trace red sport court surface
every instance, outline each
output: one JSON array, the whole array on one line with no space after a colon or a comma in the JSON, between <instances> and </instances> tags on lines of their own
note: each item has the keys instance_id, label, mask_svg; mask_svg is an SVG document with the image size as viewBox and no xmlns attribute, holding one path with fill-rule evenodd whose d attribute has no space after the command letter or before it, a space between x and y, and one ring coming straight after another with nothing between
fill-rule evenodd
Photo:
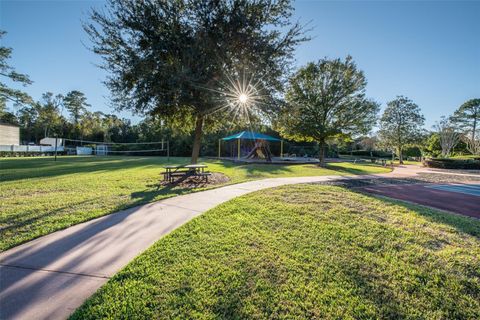
<instances>
[{"instance_id":1,"label":"red sport court surface","mask_svg":"<svg viewBox=\"0 0 480 320\"><path fill-rule=\"evenodd\" d=\"M480 184L445 184L439 185L425 184L420 184L384 185L379 185L360 188L362 190L371 193L416 203L469 216L480 219Z\"/></svg>"}]
</instances>

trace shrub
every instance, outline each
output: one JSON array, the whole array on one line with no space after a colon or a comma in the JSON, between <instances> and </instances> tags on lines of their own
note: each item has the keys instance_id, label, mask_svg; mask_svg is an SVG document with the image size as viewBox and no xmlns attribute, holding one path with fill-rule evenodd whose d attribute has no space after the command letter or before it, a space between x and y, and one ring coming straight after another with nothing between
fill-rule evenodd
<instances>
[{"instance_id":1,"label":"shrub","mask_svg":"<svg viewBox=\"0 0 480 320\"><path fill-rule=\"evenodd\" d=\"M429 158L424 160L424 165L428 167L434 168L451 169L480 169L480 159L458 159L436 158Z\"/></svg>"}]
</instances>

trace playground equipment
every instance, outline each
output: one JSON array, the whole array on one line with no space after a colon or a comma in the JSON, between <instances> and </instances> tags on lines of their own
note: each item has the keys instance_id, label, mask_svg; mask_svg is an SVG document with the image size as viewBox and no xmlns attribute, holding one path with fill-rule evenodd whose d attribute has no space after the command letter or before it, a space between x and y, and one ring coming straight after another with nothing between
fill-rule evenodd
<instances>
[{"instance_id":1,"label":"playground equipment","mask_svg":"<svg viewBox=\"0 0 480 320\"><path fill-rule=\"evenodd\" d=\"M245 156L244 159L266 160L264 161L271 162L272 160L272 154L269 147L269 142L280 142L280 158L282 158L283 152L283 140L263 134L250 131L243 131L236 134L220 139L218 143L218 158L221 158L221 153L222 141L229 142L236 142L236 151L234 147L233 148L234 144L230 143L230 156L239 160L242 158L242 152ZM254 142L253 148L245 150L245 147L242 151L242 141L246 141L250 142L251 147L251 142Z\"/></svg>"}]
</instances>

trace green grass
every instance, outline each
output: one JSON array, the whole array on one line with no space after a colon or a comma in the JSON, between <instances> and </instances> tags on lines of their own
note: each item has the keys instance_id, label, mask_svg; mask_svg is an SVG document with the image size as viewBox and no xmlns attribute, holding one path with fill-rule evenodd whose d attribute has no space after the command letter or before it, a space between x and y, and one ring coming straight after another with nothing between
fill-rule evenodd
<instances>
[{"instance_id":1,"label":"green grass","mask_svg":"<svg viewBox=\"0 0 480 320\"><path fill-rule=\"evenodd\" d=\"M157 242L114 277L72 315L71 319L480 319L480 221L428 209L359 194L337 187L314 185L297 185L266 190L238 198L218 206L176 230Z\"/></svg>"},{"instance_id":2,"label":"green grass","mask_svg":"<svg viewBox=\"0 0 480 320\"><path fill-rule=\"evenodd\" d=\"M418 161L405 160L403 161L404 163L402 164L407 165L417 165L421 166L422 164L422 162ZM394 163L394 165L399 165L399 160L395 160Z\"/></svg>"},{"instance_id":3,"label":"green grass","mask_svg":"<svg viewBox=\"0 0 480 320\"><path fill-rule=\"evenodd\" d=\"M165 158L157 157L60 157L56 163L50 156L42 158L8 158L0 159L0 252L19 244L81 222L126 208L169 197L194 191L190 189L159 187L162 169L167 163ZM293 165L289 166L271 165L236 165L230 162L221 162L212 160L207 162L211 171L224 173L231 178L230 184L248 180L285 176L310 176L317 175L378 173L386 170L381 167L340 163L333 165L328 169L319 168L313 165ZM189 158L171 158L170 164L188 164Z\"/></svg>"}]
</instances>

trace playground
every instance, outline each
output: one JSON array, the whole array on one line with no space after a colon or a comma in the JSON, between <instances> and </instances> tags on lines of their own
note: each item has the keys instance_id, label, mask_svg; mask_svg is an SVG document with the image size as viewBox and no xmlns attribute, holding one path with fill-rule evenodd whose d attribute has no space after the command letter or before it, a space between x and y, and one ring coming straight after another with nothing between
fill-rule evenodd
<instances>
[{"instance_id":1,"label":"playground","mask_svg":"<svg viewBox=\"0 0 480 320\"><path fill-rule=\"evenodd\" d=\"M218 153L217 158L223 160L227 160L240 163L255 163L278 164L313 164L319 162L318 157L312 157L305 154L288 153L284 153L284 140L257 132L249 131L243 131L218 140ZM272 150L273 145L277 151L276 155Z\"/></svg>"}]
</instances>

